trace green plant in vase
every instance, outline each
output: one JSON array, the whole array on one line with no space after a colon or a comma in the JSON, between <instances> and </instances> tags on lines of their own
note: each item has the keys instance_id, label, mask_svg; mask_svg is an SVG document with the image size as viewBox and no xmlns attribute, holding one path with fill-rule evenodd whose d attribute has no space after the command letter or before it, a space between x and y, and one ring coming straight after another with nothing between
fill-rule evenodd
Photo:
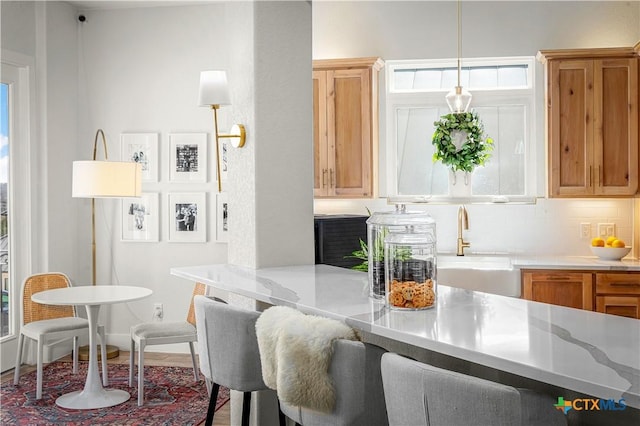
<instances>
[{"instance_id":1,"label":"green plant in vase","mask_svg":"<svg viewBox=\"0 0 640 426\"><path fill-rule=\"evenodd\" d=\"M366 272L368 271L368 248L366 243L361 239L359 239L360 249L353 251L351 255L344 256L347 258L354 258L362 260L362 263L359 264L352 267L351 269Z\"/></svg>"},{"instance_id":2,"label":"green plant in vase","mask_svg":"<svg viewBox=\"0 0 640 426\"><path fill-rule=\"evenodd\" d=\"M363 262L352 267L352 269L369 273L372 295L376 297L384 296L385 292L385 258L384 245L385 239L388 233L388 229L383 229L375 236L373 247L371 248L365 242L360 239L360 249L352 252L352 255L345 257L361 259ZM408 261L411 257L411 249L401 249L396 251L395 256L395 261ZM372 253L368 251L372 248Z\"/></svg>"}]
</instances>

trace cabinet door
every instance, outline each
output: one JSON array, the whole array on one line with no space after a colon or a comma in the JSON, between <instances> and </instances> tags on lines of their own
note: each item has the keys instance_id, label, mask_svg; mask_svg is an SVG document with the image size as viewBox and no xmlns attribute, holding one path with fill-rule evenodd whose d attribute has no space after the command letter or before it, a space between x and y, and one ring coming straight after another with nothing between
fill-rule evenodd
<instances>
[{"instance_id":1,"label":"cabinet door","mask_svg":"<svg viewBox=\"0 0 640 426\"><path fill-rule=\"evenodd\" d=\"M313 129L314 151L314 196L327 196L329 187L328 176L329 173L327 161L327 132L326 83L327 76L325 71L313 71Z\"/></svg>"},{"instance_id":2,"label":"cabinet door","mask_svg":"<svg viewBox=\"0 0 640 426\"><path fill-rule=\"evenodd\" d=\"M548 98L549 166L550 196L583 196L592 194L593 132L592 122L594 113L593 98L593 60L556 60L551 62L548 80Z\"/></svg>"},{"instance_id":3,"label":"cabinet door","mask_svg":"<svg viewBox=\"0 0 640 426\"><path fill-rule=\"evenodd\" d=\"M596 310L598 312L622 316L631 318L640 319L640 296L596 296Z\"/></svg>"},{"instance_id":4,"label":"cabinet door","mask_svg":"<svg viewBox=\"0 0 640 426\"><path fill-rule=\"evenodd\" d=\"M593 310L593 282L591 273L556 271L529 271L523 270L522 274L523 292L523 298L529 300L569 307L588 310Z\"/></svg>"},{"instance_id":5,"label":"cabinet door","mask_svg":"<svg viewBox=\"0 0 640 426\"><path fill-rule=\"evenodd\" d=\"M638 185L638 80L637 59L611 59L594 61L594 164L595 169L594 180L594 194L599 195L632 195L636 193Z\"/></svg>"},{"instance_id":6,"label":"cabinet door","mask_svg":"<svg viewBox=\"0 0 640 426\"><path fill-rule=\"evenodd\" d=\"M346 69L327 71L327 124L328 134L327 138L328 152L329 186L336 196L361 197L370 197L372 193L372 165L371 154L372 150L371 133L371 88L370 83L371 69Z\"/></svg>"}]
</instances>

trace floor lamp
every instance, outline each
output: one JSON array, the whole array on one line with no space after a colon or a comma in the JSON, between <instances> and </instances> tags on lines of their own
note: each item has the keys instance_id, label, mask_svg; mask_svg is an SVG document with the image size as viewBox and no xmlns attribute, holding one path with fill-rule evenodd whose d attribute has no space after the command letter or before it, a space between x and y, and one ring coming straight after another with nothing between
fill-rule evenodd
<instances>
[{"instance_id":1,"label":"floor lamp","mask_svg":"<svg viewBox=\"0 0 640 426\"><path fill-rule=\"evenodd\" d=\"M141 197L141 183L142 169L140 163L108 161L106 139L102 129L98 129L95 136L93 151L93 159L89 161L73 161L72 198L91 198L92 232L92 285L96 285L96 263L95 198ZM96 161L99 136L102 140L105 161ZM119 356L118 347L107 345L107 358L113 358ZM79 357L84 360L88 360L88 346L80 347Z\"/></svg>"}]
</instances>

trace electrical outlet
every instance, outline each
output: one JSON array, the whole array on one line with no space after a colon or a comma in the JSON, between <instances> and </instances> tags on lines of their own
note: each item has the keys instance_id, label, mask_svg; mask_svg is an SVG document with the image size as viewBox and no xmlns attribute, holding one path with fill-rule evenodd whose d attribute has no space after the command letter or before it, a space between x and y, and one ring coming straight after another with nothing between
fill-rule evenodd
<instances>
[{"instance_id":1,"label":"electrical outlet","mask_svg":"<svg viewBox=\"0 0 640 426\"><path fill-rule=\"evenodd\" d=\"M154 321L162 321L163 317L163 304L161 303L155 303L154 305L153 318Z\"/></svg>"},{"instance_id":2,"label":"electrical outlet","mask_svg":"<svg viewBox=\"0 0 640 426\"><path fill-rule=\"evenodd\" d=\"M610 236L614 236L616 232L616 228L615 223L598 223L597 228L598 226L597 232L598 230L598 236L605 239Z\"/></svg>"},{"instance_id":3,"label":"electrical outlet","mask_svg":"<svg viewBox=\"0 0 640 426\"><path fill-rule=\"evenodd\" d=\"M591 224L589 223L580 223L580 237L583 238L590 238L591 236Z\"/></svg>"}]
</instances>

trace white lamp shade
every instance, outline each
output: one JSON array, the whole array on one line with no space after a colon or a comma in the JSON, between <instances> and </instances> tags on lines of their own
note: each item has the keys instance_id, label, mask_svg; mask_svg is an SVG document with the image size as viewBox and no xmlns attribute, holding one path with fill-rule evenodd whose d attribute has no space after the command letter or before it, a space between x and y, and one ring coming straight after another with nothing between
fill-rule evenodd
<instances>
[{"instance_id":1,"label":"white lamp shade","mask_svg":"<svg viewBox=\"0 0 640 426\"><path fill-rule=\"evenodd\" d=\"M199 100L199 106L224 105L230 105L230 99L226 74L225 70L212 70L210 71L202 71L200 77Z\"/></svg>"},{"instance_id":2,"label":"white lamp shade","mask_svg":"<svg viewBox=\"0 0 640 426\"><path fill-rule=\"evenodd\" d=\"M141 164L133 162L91 161L74 161L73 166L72 189L72 197L77 198L100 198L123 197L140 197L142 190L142 169Z\"/></svg>"}]
</instances>

